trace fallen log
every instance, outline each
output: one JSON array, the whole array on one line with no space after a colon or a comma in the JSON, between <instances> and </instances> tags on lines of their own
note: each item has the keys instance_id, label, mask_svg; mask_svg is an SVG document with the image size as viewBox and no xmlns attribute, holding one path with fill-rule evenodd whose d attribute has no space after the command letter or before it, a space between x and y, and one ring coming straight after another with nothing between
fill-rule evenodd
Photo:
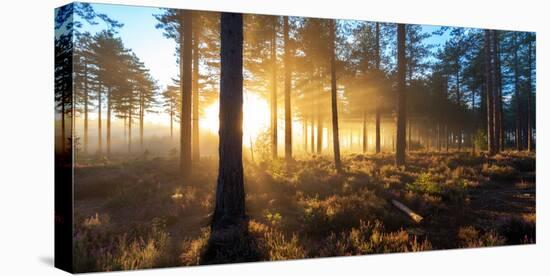
<instances>
[{"instance_id":1,"label":"fallen log","mask_svg":"<svg viewBox=\"0 0 550 276\"><path fill-rule=\"evenodd\" d=\"M414 212L406 206L400 202L396 200L392 200L392 204L405 213L413 220L417 223L420 223L423 219L423 217Z\"/></svg>"}]
</instances>

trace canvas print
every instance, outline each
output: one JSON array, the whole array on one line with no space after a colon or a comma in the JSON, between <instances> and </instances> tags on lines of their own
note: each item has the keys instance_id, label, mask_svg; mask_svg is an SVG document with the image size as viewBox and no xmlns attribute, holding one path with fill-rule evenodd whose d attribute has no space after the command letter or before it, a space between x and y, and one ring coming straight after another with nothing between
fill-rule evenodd
<instances>
[{"instance_id":1,"label":"canvas print","mask_svg":"<svg viewBox=\"0 0 550 276\"><path fill-rule=\"evenodd\" d=\"M72 272L106 271L358 255L527 244L536 243L536 61L536 35L532 32L275 15L248 14L103 4L74 3L55 9L55 38L56 266Z\"/></svg>"}]
</instances>

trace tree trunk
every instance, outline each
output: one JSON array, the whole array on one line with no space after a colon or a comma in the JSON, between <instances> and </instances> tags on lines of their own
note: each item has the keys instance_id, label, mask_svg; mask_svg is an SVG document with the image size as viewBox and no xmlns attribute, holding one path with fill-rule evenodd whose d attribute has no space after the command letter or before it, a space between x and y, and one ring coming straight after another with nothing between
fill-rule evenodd
<instances>
[{"instance_id":1,"label":"tree trunk","mask_svg":"<svg viewBox=\"0 0 550 276\"><path fill-rule=\"evenodd\" d=\"M199 50L200 38L200 21L199 24L195 24L192 32L193 34L193 48L192 53L193 57L192 66L192 119L193 117L192 126L192 161L200 161L200 145L199 138L200 140L199 117L199 80L200 76L199 67L199 60L200 54ZM193 14L195 22L198 14Z\"/></svg>"},{"instance_id":2,"label":"tree trunk","mask_svg":"<svg viewBox=\"0 0 550 276\"><path fill-rule=\"evenodd\" d=\"M85 62L84 67L84 126L83 141L84 153L88 154L88 145L89 141L88 138L88 114L89 110L88 105L89 98L88 91L88 79L87 62Z\"/></svg>"},{"instance_id":3,"label":"tree trunk","mask_svg":"<svg viewBox=\"0 0 550 276\"><path fill-rule=\"evenodd\" d=\"M331 82L331 100L332 118L333 140L333 147L335 163L335 167L338 173L342 173L342 169L340 157L339 131L338 126L337 94L336 75L336 69L335 36L335 24L334 20L329 20L330 34L329 40L330 54L330 60Z\"/></svg>"},{"instance_id":4,"label":"tree trunk","mask_svg":"<svg viewBox=\"0 0 550 276\"><path fill-rule=\"evenodd\" d=\"M396 146L395 163L396 166L400 166L405 165L405 158L406 138L405 134L406 128L406 93L405 88L406 67L405 44L406 24L397 24L397 46L398 50L397 57L398 64L397 75L397 132L396 138L397 142Z\"/></svg>"},{"instance_id":5,"label":"tree trunk","mask_svg":"<svg viewBox=\"0 0 550 276\"><path fill-rule=\"evenodd\" d=\"M100 83L98 90L98 153L101 157L102 153L102 96L101 89L102 91L102 86Z\"/></svg>"},{"instance_id":6,"label":"tree trunk","mask_svg":"<svg viewBox=\"0 0 550 276\"><path fill-rule=\"evenodd\" d=\"M319 86L317 91L318 93L317 98L316 111L317 119L316 140L316 152L319 156L322 152L323 136L323 119L321 109L321 104L323 96L324 84L323 85L324 77L324 76L320 71L319 76Z\"/></svg>"},{"instance_id":7,"label":"tree trunk","mask_svg":"<svg viewBox=\"0 0 550 276\"><path fill-rule=\"evenodd\" d=\"M411 150L411 133L412 129L410 119L408 119L408 124L407 137L408 135L407 149L410 153Z\"/></svg>"},{"instance_id":8,"label":"tree trunk","mask_svg":"<svg viewBox=\"0 0 550 276\"><path fill-rule=\"evenodd\" d=\"M440 125L441 124L437 123L436 133L437 137L436 136L437 150L439 152L441 152L441 142L440 135L441 137L440 132Z\"/></svg>"},{"instance_id":9,"label":"tree trunk","mask_svg":"<svg viewBox=\"0 0 550 276\"><path fill-rule=\"evenodd\" d=\"M128 125L128 153L131 153L132 151L132 110L130 107L128 117L129 118Z\"/></svg>"},{"instance_id":10,"label":"tree trunk","mask_svg":"<svg viewBox=\"0 0 550 276\"><path fill-rule=\"evenodd\" d=\"M521 151L522 149L522 142L520 138L521 136L521 108L520 110L521 103L519 87L519 60L518 58L519 44L516 32L514 34L514 54L513 59L514 81L514 85L515 107L515 142L516 150Z\"/></svg>"},{"instance_id":11,"label":"tree trunk","mask_svg":"<svg viewBox=\"0 0 550 276\"><path fill-rule=\"evenodd\" d=\"M366 153L367 151L368 140L367 139L367 121L366 123L367 118L367 114L366 110L363 110L363 129L362 133L363 135L362 139L363 147L363 153Z\"/></svg>"},{"instance_id":12,"label":"tree trunk","mask_svg":"<svg viewBox=\"0 0 550 276\"><path fill-rule=\"evenodd\" d=\"M376 154L380 153L381 149L380 136L380 125L381 109L380 105L382 100L380 95L378 95L377 99L375 105L376 103L375 125L376 123L375 129L376 133L375 134L375 140ZM376 37L375 54L376 70L379 71L380 69L380 26L378 22L376 22ZM380 93L380 91L376 92Z\"/></svg>"},{"instance_id":13,"label":"tree trunk","mask_svg":"<svg viewBox=\"0 0 550 276\"><path fill-rule=\"evenodd\" d=\"M314 136L315 130L315 121L313 116L312 115L311 122L311 153L314 154L315 152L315 134Z\"/></svg>"},{"instance_id":14,"label":"tree trunk","mask_svg":"<svg viewBox=\"0 0 550 276\"><path fill-rule=\"evenodd\" d=\"M292 158L292 129L291 106L291 78L290 55L291 55L289 42L289 27L288 16L285 16L283 20L284 44L284 92L285 114L285 159L289 162Z\"/></svg>"},{"instance_id":15,"label":"tree trunk","mask_svg":"<svg viewBox=\"0 0 550 276\"><path fill-rule=\"evenodd\" d=\"M191 173L191 120L192 74L192 15L191 11L183 10L179 10L180 22L179 39L180 49L180 81L181 103L180 130L180 169L184 182L188 180Z\"/></svg>"},{"instance_id":16,"label":"tree trunk","mask_svg":"<svg viewBox=\"0 0 550 276\"><path fill-rule=\"evenodd\" d=\"M243 23L242 14L232 13L221 13L221 54L220 100L219 151L219 163L215 206L212 223L212 230L219 230L231 225L237 225L245 219L245 198L242 157L242 135L243 113Z\"/></svg>"},{"instance_id":17,"label":"tree trunk","mask_svg":"<svg viewBox=\"0 0 550 276\"><path fill-rule=\"evenodd\" d=\"M445 142L446 152L449 152L449 134L448 127L449 126L445 125Z\"/></svg>"},{"instance_id":18,"label":"tree trunk","mask_svg":"<svg viewBox=\"0 0 550 276\"><path fill-rule=\"evenodd\" d=\"M277 29L278 17L273 17L273 26L271 42L271 65L272 67L271 86L272 84L271 91L271 144L272 158L276 159L278 155L278 130L277 99L278 101L277 92Z\"/></svg>"},{"instance_id":19,"label":"tree trunk","mask_svg":"<svg viewBox=\"0 0 550 276\"><path fill-rule=\"evenodd\" d=\"M140 91L140 97L139 116L139 124L140 130L139 128L140 134L140 151L143 152L144 146L143 148L143 143L144 125L144 100L143 93L144 92Z\"/></svg>"},{"instance_id":20,"label":"tree trunk","mask_svg":"<svg viewBox=\"0 0 550 276\"><path fill-rule=\"evenodd\" d=\"M60 102L61 100L61 154L64 156L66 153L66 132L65 119L66 107L65 109L66 102L65 95L66 91L64 89L62 92Z\"/></svg>"},{"instance_id":21,"label":"tree trunk","mask_svg":"<svg viewBox=\"0 0 550 276\"><path fill-rule=\"evenodd\" d=\"M527 90L527 147L528 151L534 151L533 142L533 137L532 133L533 129L532 118L532 62L533 64L532 57L532 42L530 41L528 45L528 67Z\"/></svg>"},{"instance_id":22,"label":"tree trunk","mask_svg":"<svg viewBox=\"0 0 550 276\"><path fill-rule=\"evenodd\" d=\"M169 112L170 116L170 139L173 140L173 118L174 114L173 107L174 109L173 104L174 103L170 102L170 114Z\"/></svg>"},{"instance_id":23,"label":"tree trunk","mask_svg":"<svg viewBox=\"0 0 550 276\"><path fill-rule=\"evenodd\" d=\"M110 156L111 150L111 87L108 87L107 92L107 127L106 132L107 156Z\"/></svg>"},{"instance_id":24,"label":"tree trunk","mask_svg":"<svg viewBox=\"0 0 550 276\"><path fill-rule=\"evenodd\" d=\"M494 93L493 86L492 61L491 60L491 30L485 30L485 37L484 35L485 43L484 47L485 61L484 67L485 71L485 79L487 102L487 123L488 128L487 132L488 150L489 154L492 155L496 154L495 142L494 131L494 101L493 97Z\"/></svg>"},{"instance_id":25,"label":"tree trunk","mask_svg":"<svg viewBox=\"0 0 550 276\"><path fill-rule=\"evenodd\" d=\"M493 50L494 70L495 86L494 88L495 94L494 98L495 102L495 141L497 153L503 150L503 144L504 140L503 133L503 125L502 102L502 91L501 70L500 59L499 32L493 29Z\"/></svg>"}]
</instances>

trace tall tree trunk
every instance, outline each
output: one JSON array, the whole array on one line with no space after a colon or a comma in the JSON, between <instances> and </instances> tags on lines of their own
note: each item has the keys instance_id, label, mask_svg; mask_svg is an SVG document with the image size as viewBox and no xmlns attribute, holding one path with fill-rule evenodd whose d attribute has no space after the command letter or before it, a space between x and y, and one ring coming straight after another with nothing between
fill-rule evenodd
<instances>
[{"instance_id":1,"label":"tall tree trunk","mask_svg":"<svg viewBox=\"0 0 550 276\"><path fill-rule=\"evenodd\" d=\"M499 31L493 30L493 49L494 71L495 85L494 89L495 93L495 133L496 149L498 153L503 150L504 135L503 134L503 125L502 102L502 85L501 76L500 53L500 46Z\"/></svg>"},{"instance_id":2,"label":"tall tree trunk","mask_svg":"<svg viewBox=\"0 0 550 276\"><path fill-rule=\"evenodd\" d=\"M456 93L458 107L462 105L462 94L460 88L461 83L460 80L460 59L456 59L456 69L455 73L456 83ZM458 138L458 143L457 148L458 146L458 151L461 151L462 145L463 136L463 132L460 122L457 126Z\"/></svg>"},{"instance_id":3,"label":"tall tree trunk","mask_svg":"<svg viewBox=\"0 0 550 276\"><path fill-rule=\"evenodd\" d=\"M448 126L449 125L445 124L445 144L446 152L449 152L449 135Z\"/></svg>"},{"instance_id":4,"label":"tall tree trunk","mask_svg":"<svg viewBox=\"0 0 550 276\"><path fill-rule=\"evenodd\" d=\"M284 47L284 92L285 114L285 159L288 161L292 159L292 129L291 106L291 66L290 57L291 53L289 35L289 27L288 16L283 17Z\"/></svg>"},{"instance_id":5,"label":"tall tree trunk","mask_svg":"<svg viewBox=\"0 0 550 276\"><path fill-rule=\"evenodd\" d=\"M410 153L411 150L411 133L412 129L411 125L412 127L411 121L412 120L408 119L408 125L407 136L408 136L407 149Z\"/></svg>"},{"instance_id":6,"label":"tall tree trunk","mask_svg":"<svg viewBox=\"0 0 550 276\"><path fill-rule=\"evenodd\" d=\"M323 119L320 111L317 114L317 123L318 121L316 137L317 137L317 145L316 150L317 154L321 154L322 153L323 135Z\"/></svg>"},{"instance_id":7,"label":"tall tree trunk","mask_svg":"<svg viewBox=\"0 0 550 276\"><path fill-rule=\"evenodd\" d=\"M65 108L66 102L65 95L66 91L64 90L60 93L62 93L60 101L61 101L61 112L60 110L61 116L61 152L64 156L66 153L66 129L65 120L66 106Z\"/></svg>"},{"instance_id":8,"label":"tall tree trunk","mask_svg":"<svg viewBox=\"0 0 550 276\"><path fill-rule=\"evenodd\" d=\"M315 134L314 136L315 130L315 121L313 116L312 114L311 123L311 153L314 154L315 152Z\"/></svg>"},{"instance_id":9,"label":"tall tree trunk","mask_svg":"<svg viewBox=\"0 0 550 276\"><path fill-rule=\"evenodd\" d=\"M367 113L365 109L363 111L363 129L362 133L363 137L362 136L363 149L363 153L366 153L367 151L368 140L367 139Z\"/></svg>"},{"instance_id":10,"label":"tall tree trunk","mask_svg":"<svg viewBox=\"0 0 550 276\"><path fill-rule=\"evenodd\" d=\"M532 62L533 64L532 55L532 42L530 41L528 45L528 67L527 90L527 147L528 151L534 151L533 142L533 138L532 131L533 133L532 112Z\"/></svg>"},{"instance_id":11,"label":"tall tree trunk","mask_svg":"<svg viewBox=\"0 0 550 276\"><path fill-rule=\"evenodd\" d=\"M200 22L195 19L198 19L198 14L192 14L195 22L193 32L193 48L192 53L193 57L192 66L192 119L193 117L192 126L192 161L200 161L200 144L199 140L200 138L199 119L200 121L199 114L200 114L199 110L199 77L200 79L199 65L200 49L199 51L200 37Z\"/></svg>"},{"instance_id":12,"label":"tall tree trunk","mask_svg":"<svg viewBox=\"0 0 550 276\"><path fill-rule=\"evenodd\" d=\"M316 153L320 155L322 153L323 135L323 129L324 127L323 122L323 118L321 110L321 102L323 102L324 88L324 76L320 70L319 75L319 86L317 92L318 94L316 100L317 98L316 111L317 118L316 141Z\"/></svg>"},{"instance_id":13,"label":"tall tree trunk","mask_svg":"<svg viewBox=\"0 0 550 276\"><path fill-rule=\"evenodd\" d=\"M380 129L381 131L380 125L381 109L380 105L382 100L380 95L379 94L376 101L375 120L375 140L376 154L380 153L381 149L380 136ZM375 37L376 41L375 50L375 54L376 70L379 71L380 69L380 25L377 21L376 24L376 33ZM377 91L378 94L381 91Z\"/></svg>"},{"instance_id":14,"label":"tall tree trunk","mask_svg":"<svg viewBox=\"0 0 550 276\"><path fill-rule=\"evenodd\" d=\"M273 16L273 27L271 41L271 64L272 68L271 83L271 145L272 158L276 159L278 155L278 129L277 100L278 100L277 91L277 33L278 17Z\"/></svg>"},{"instance_id":15,"label":"tall tree trunk","mask_svg":"<svg viewBox=\"0 0 550 276\"><path fill-rule=\"evenodd\" d=\"M174 112L173 108L174 110L173 104L174 103L170 102L170 113L169 111L170 117L170 139L173 140L173 122Z\"/></svg>"},{"instance_id":16,"label":"tall tree trunk","mask_svg":"<svg viewBox=\"0 0 550 276\"><path fill-rule=\"evenodd\" d=\"M111 111L112 107L111 94L111 87L108 87L107 92L107 125L106 136L107 152L107 156L110 156L111 152Z\"/></svg>"},{"instance_id":17,"label":"tall tree trunk","mask_svg":"<svg viewBox=\"0 0 550 276\"><path fill-rule=\"evenodd\" d=\"M495 140L494 131L494 102L493 95L494 97L493 82L492 66L491 53L491 30L485 30L484 38L485 40L484 50L485 58L484 66L485 72L485 79L487 102L487 123L488 128L487 132L488 150L489 154L492 155L496 154Z\"/></svg>"},{"instance_id":18,"label":"tall tree trunk","mask_svg":"<svg viewBox=\"0 0 550 276\"><path fill-rule=\"evenodd\" d=\"M180 130L180 169L184 182L188 180L191 173L191 115L192 83L192 12L185 10L179 10L180 22L179 38L180 50L180 81L181 103Z\"/></svg>"},{"instance_id":19,"label":"tall tree trunk","mask_svg":"<svg viewBox=\"0 0 550 276\"><path fill-rule=\"evenodd\" d=\"M102 153L102 107L102 86L103 85L99 84L98 93L98 153L101 157Z\"/></svg>"},{"instance_id":20,"label":"tall tree trunk","mask_svg":"<svg viewBox=\"0 0 550 276\"><path fill-rule=\"evenodd\" d=\"M336 75L336 69L335 36L335 21L330 19L329 24L330 29L329 32L330 61L331 81L331 103L332 115L333 143L333 147L335 163L335 167L338 173L342 173L342 169L340 157L339 131L338 124L337 94Z\"/></svg>"},{"instance_id":21,"label":"tall tree trunk","mask_svg":"<svg viewBox=\"0 0 550 276\"><path fill-rule=\"evenodd\" d=\"M127 140L127 118L128 117L124 116L123 122L123 126L124 132L123 130L124 136L124 141L126 144Z\"/></svg>"},{"instance_id":22,"label":"tall tree trunk","mask_svg":"<svg viewBox=\"0 0 550 276\"><path fill-rule=\"evenodd\" d=\"M515 32L513 36L514 42L514 54L513 59L514 81L514 86L515 108L515 142L516 150L520 151L522 150L521 131L521 103L519 87L519 61L518 57L519 45L518 38Z\"/></svg>"},{"instance_id":23,"label":"tall tree trunk","mask_svg":"<svg viewBox=\"0 0 550 276\"><path fill-rule=\"evenodd\" d=\"M139 128L140 134L140 151L144 152L143 151L144 147L143 148L143 143L144 125L144 100L143 93L144 92L140 91L140 97L139 116L139 124L140 130Z\"/></svg>"},{"instance_id":24,"label":"tall tree trunk","mask_svg":"<svg viewBox=\"0 0 550 276\"><path fill-rule=\"evenodd\" d=\"M86 61L84 64L84 126L83 141L84 153L88 154L88 146L89 142L88 137L88 115L89 111L88 104L89 99L88 90L88 72L87 67L88 65Z\"/></svg>"},{"instance_id":25,"label":"tall tree trunk","mask_svg":"<svg viewBox=\"0 0 550 276\"><path fill-rule=\"evenodd\" d=\"M128 125L128 153L131 153L132 151L132 110L130 107L128 117L129 118Z\"/></svg>"},{"instance_id":26,"label":"tall tree trunk","mask_svg":"<svg viewBox=\"0 0 550 276\"><path fill-rule=\"evenodd\" d=\"M406 24L397 24L397 59L398 63L397 74L397 125L396 138L397 142L396 146L395 161L395 166L401 166L405 164L405 160L406 138L405 134L406 128L406 93L405 89L406 65L405 44Z\"/></svg>"},{"instance_id":27,"label":"tall tree trunk","mask_svg":"<svg viewBox=\"0 0 550 276\"><path fill-rule=\"evenodd\" d=\"M441 139L440 130L440 125L441 124L437 123L436 135L437 135L436 141L437 145L437 151L440 152L441 152L441 141L440 137Z\"/></svg>"},{"instance_id":28,"label":"tall tree trunk","mask_svg":"<svg viewBox=\"0 0 550 276\"><path fill-rule=\"evenodd\" d=\"M219 163L215 206L212 224L212 230L222 229L230 225L240 224L245 218L245 198L242 157L242 135L243 113L243 23L242 14L232 13L221 13L221 54L220 102L219 149Z\"/></svg>"},{"instance_id":29,"label":"tall tree trunk","mask_svg":"<svg viewBox=\"0 0 550 276\"><path fill-rule=\"evenodd\" d=\"M303 140L304 152L307 153L307 120L304 118L302 118L302 136Z\"/></svg>"}]
</instances>

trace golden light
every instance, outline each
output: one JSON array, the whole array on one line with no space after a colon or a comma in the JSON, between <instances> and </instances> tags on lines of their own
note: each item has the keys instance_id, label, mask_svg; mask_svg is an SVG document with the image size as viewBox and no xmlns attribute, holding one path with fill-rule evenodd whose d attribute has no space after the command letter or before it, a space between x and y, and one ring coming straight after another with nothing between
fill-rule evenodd
<instances>
[{"instance_id":1,"label":"golden light","mask_svg":"<svg viewBox=\"0 0 550 276\"><path fill-rule=\"evenodd\" d=\"M256 94L249 92L245 92L244 95L243 111L244 115L243 122L243 140L244 144L247 144L251 138L254 142L258 136L258 135L268 130L270 121L270 111L268 103L266 100ZM217 134L219 126L219 102L215 101L207 107L205 109L204 117L201 117L199 126L204 129L214 134Z\"/></svg>"}]
</instances>

